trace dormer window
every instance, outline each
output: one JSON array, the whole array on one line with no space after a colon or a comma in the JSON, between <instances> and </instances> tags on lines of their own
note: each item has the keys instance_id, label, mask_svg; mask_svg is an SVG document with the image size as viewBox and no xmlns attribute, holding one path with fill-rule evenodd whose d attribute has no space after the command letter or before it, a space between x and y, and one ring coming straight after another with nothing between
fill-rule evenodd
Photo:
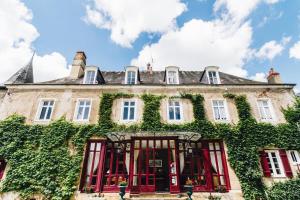
<instances>
[{"instance_id":1,"label":"dormer window","mask_svg":"<svg viewBox=\"0 0 300 200\"><path fill-rule=\"evenodd\" d=\"M215 71L208 71L209 83L212 84L218 84L217 72Z\"/></svg>"},{"instance_id":2,"label":"dormer window","mask_svg":"<svg viewBox=\"0 0 300 200\"><path fill-rule=\"evenodd\" d=\"M96 83L97 69L93 67L94 68L88 69L86 69L85 71L84 82L82 83L87 84L94 84Z\"/></svg>"},{"instance_id":3,"label":"dormer window","mask_svg":"<svg viewBox=\"0 0 300 200\"><path fill-rule=\"evenodd\" d=\"M178 84L178 76L177 71L167 71L167 84Z\"/></svg>"},{"instance_id":4,"label":"dormer window","mask_svg":"<svg viewBox=\"0 0 300 200\"><path fill-rule=\"evenodd\" d=\"M166 70L165 79L167 84L179 84L179 76L178 74L179 68L175 66L169 66L165 68L167 69Z\"/></svg>"},{"instance_id":5,"label":"dormer window","mask_svg":"<svg viewBox=\"0 0 300 200\"><path fill-rule=\"evenodd\" d=\"M138 80L138 67L134 66L128 66L127 68L126 66L125 81L124 83L130 85L132 85L137 84Z\"/></svg>"},{"instance_id":6,"label":"dormer window","mask_svg":"<svg viewBox=\"0 0 300 200\"><path fill-rule=\"evenodd\" d=\"M136 72L134 71L128 71L127 74L127 82L125 83L132 85L132 84L136 84Z\"/></svg>"},{"instance_id":7,"label":"dormer window","mask_svg":"<svg viewBox=\"0 0 300 200\"><path fill-rule=\"evenodd\" d=\"M204 83L213 84L219 84L221 83L219 73L219 67L215 66L209 66L205 68L205 73L203 74L206 74L206 78L204 80L203 78L204 82ZM202 80L202 77L201 78Z\"/></svg>"}]
</instances>

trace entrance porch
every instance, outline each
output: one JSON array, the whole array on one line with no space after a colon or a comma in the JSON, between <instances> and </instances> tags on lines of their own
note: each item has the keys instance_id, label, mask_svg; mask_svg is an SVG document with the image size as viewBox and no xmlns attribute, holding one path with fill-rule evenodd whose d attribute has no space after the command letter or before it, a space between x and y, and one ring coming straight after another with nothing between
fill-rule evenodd
<instances>
[{"instance_id":1,"label":"entrance porch","mask_svg":"<svg viewBox=\"0 0 300 200\"><path fill-rule=\"evenodd\" d=\"M131 194L152 193L177 193L184 192L184 185L188 179L193 180L194 192L209 192L220 191L225 192L230 190L230 186L226 160L224 151L223 142L218 140L187 140L178 136L144 137L136 137L132 136L129 138L123 138L123 140L113 140L109 138L106 140L90 140L87 145L87 149L85 153L84 166L82 172L80 188L81 192L85 192L88 190L94 192L119 192L118 183L125 179L128 183L127 192Z\"/></svg>"}]
</instances>

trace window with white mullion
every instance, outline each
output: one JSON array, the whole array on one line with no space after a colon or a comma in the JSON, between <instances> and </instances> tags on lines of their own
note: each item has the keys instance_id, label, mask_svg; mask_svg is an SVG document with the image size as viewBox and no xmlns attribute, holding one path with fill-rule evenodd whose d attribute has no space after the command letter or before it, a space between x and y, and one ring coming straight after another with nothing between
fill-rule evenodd
<instances>
[{"instance_id":1,"label":"window with white mullion","mask_svg":"<svg viewBox=\"0 0 300 200\"><path fill-rule=\"evenodd\" d=\"M216 71L208 71L209 84L218 84L219 83L217 73Z\"/></svg>"},{"instance_id":2,"label":"window with white mullion","mask_svg":"<svg viewBox=\"0 0 300 200\"><path fill-rule=\"evenodd\" d=\"M136 82L136 72L134 71L128 71L127 74L127 84L135 84Z\"/></svg>"},{"instance_id":3,"label":"window with white mullion","mask_svg":"<svg viewBox=\"0 0 300 200\"><path fill-rule=\"evenodd\" d=\"M181 120L181 107L179 101L169 100L168 108L169 116L169 120Z\"/></svg>"},{"instance_id":4,"label":"window with white mullion","mask_svg":"<svg viewBox=\"0 0 300 200\"><path fill-rule=\"evenodd\" d=\"M275 177L283 177L284 175L283 167L281 161L278 151L267 151L267 160L270 171L272 176Z\"/></svg>"},{"instance_id":5,"label":"window with white mullion","mask_svg":"<svg viewBox=\"0 0 300 200\"><path fill-rule=\"evenodd\" d=\"M168 84L178 84L178 79L177 72L175 71L167 71L167 76Z\"/></svg>"},{"instance_id":6,"label":"window with white mullion","mask_svg":"<svg viewBox=\"0 0 300 200\"><path fill-rule=\"evenodd\" d=\"M215 100L211 101L213 102L214 118L216 120L220 121L224 121L228 120L225 104L226 103L222 100Z\"/></svg>"},{"instance_id":7,"label":"window with white mullion","mask_svg":"<svg viewBox=\"0 0 300 200\"><path fill-rule=\"evenodd\" d=\"M45 121L50 120L52 114L54 103L54 101L52 100L43 100L41 103L40 111L38 119L41 120Z\"/></svg>"},{"instance_id":8,"label":"window with white mullion","mask_svg":"<svg viewBox=\"0 0 300 200\"><path fill-rule=\"evenodd\" d=\"M92 70L88 70L87 72L86 70L85 78L85 82L83 83L88 84L93 84L95 83L96 75L96 71Z\"/></svg>"},{"instance_id":9,"label":"window with white mullion","mask_svg":"<svg viewBox=\"0 0 300 200\"><path fill-rule=\"evenodd\" d=\"M269 103L269 101L267 100L258 100L258 104L261 117L262 120L271 120L273 119L270 106Z\"/></svg>"},{"instance_id":10,"label":"window with white mullion","mask_svg":"<svg viewBox=\"0 0 300 200\"><path fill-rule=\"evenodd\" d=\"M90 111L91 107L91 101L89 100L79 100L77 103L77 109L76 120L81 121L88 120L89 118Z\"/></svg>"},{"instance_id":11,"label":"window with white mullion","mask_svg":"<svg viewBox=\"0 0 300 200\"><path fill-rule=\"evenodd\" d=\"M123 115L122 119L125 121L130 121L135 120L135 101L124 101L123 104Z\"/></svg>"}]
</instances>

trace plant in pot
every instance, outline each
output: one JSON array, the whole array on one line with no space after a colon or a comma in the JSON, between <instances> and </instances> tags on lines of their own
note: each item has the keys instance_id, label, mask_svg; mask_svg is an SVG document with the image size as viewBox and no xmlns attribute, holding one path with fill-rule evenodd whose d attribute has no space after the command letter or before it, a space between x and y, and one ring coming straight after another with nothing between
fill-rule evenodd
<instances>
[{"instance_id":1,"label":"plant in pot","mask_svg":"<svg viewBox=\"0 0 300 200\"><path fill-rule=\"evenodd\" d=\"M124 196L126 192L125 189L126 191L127 183L126 178L120 177L119 176L118 182L118 186L120 189L119 196L120 194L120 200L124 200Z\"/></svg>"},{"instance_id":2,"label":"plant in pot","mask_svg":"<svg viewBox=\"0 0 300 200\"><path fill-rule=\"evenodd\" d=\"M192 200L191 195L192 197L193 191L193 181L188 177L184 186L187 190L188 200Z\"/></svg>"}]
</instances>

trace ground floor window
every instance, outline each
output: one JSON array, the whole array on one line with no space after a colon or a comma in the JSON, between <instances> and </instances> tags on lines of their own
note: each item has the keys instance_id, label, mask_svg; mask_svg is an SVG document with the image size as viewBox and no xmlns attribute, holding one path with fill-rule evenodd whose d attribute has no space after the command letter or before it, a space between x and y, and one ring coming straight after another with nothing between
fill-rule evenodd
<instances>
[{"instance_id":1,"label":"ground floor window","mask_svg":"<svg viewBox=\"0 0 300 200\"><path fill-rule=\"evenodd\" d=\"M261 165L263 170L264 176L267 177L291 177L293 176L292 172L287 155L285 150L281 149L272 149L270 150L264 150L260 152Z\"/></svg>"},{"instance_id":2,"label":"ground floor window","mask_svg":"<svg viewBox=\"0 0 300 200\"><path fill-rule=\"evenodd\" d=\"M81 182L81 191L96 192L115 192L119 191L118 185L120 181L126 180L128 184L127 188L131 193L152 192L164 192L177 193L184 190L184 186L187 180L192 180L194 187L194 191L218 191L221 189L227 191L230 189L226 160L222 141L196 141L192 142L188 141L180 140L176 137L158 137L152 138L136 137L126 141L89 141L87 145L85 156Z\"/></svg>"}]
</instances>

